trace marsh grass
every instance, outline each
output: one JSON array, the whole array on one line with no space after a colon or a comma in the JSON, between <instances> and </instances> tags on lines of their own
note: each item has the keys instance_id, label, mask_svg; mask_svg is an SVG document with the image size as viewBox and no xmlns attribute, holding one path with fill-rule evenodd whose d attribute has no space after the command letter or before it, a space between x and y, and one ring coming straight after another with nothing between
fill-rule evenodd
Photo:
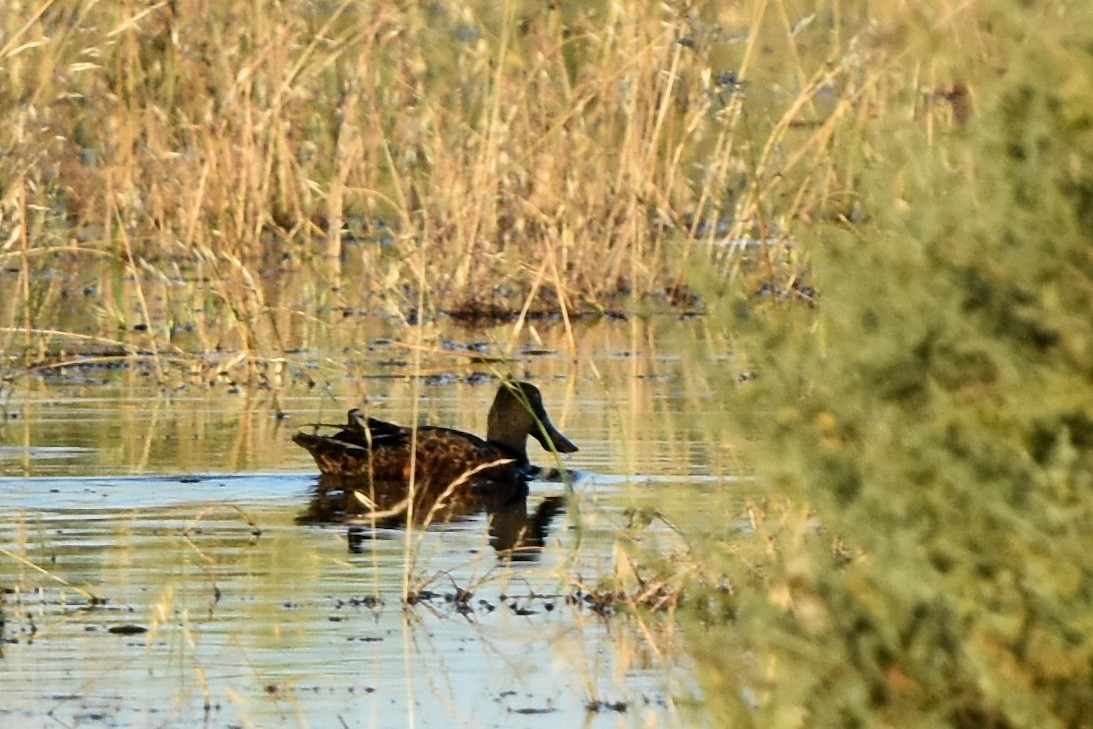
<instances>
[{"instance_id":1,"label":"marsh grass","mask_svg":"<svg viewBox=\"0 0 1093 729\"><path fill-rule=\"evenodd\" d=\"M806 265L788 244L798 224L850 214L857 193L839 150L855 143L854 120L874 113L885 68L875 68L863 14L818 12L796 1L624 6L613 3L453 3L401 6L319 2L259 3L247 10L210 3L90 3L56 0L14 5L0 22L0 63L6 77L0 98L0 202L4 264L18 271L4 315L7 349L35 362L59 346L56 322L65 279L102 260L110 273L84 302L100 312L97 330L120 355L187 356L231 349L256 362L295 346L285 331L315 315L302 301L286 302L270 279L276 269L307 270L315 289L304 301L390 312L409 321L443 312L473 320L545 312L565 318L629 306L637 299L674 299L691 263L714 260L753 290L764 280L772 291L789 292ZM176 341L179 327L194 331L188 342Z\"/></svg>"}]
</instances>

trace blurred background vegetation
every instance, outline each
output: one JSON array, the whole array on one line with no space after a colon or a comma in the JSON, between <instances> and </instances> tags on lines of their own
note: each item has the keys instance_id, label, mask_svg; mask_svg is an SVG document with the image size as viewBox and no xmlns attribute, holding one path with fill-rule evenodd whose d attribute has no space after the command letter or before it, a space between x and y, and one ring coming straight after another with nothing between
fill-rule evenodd
<instances>
[{"instance_id":1,"label":"blurred background vegetation","mask_svg":"<svg viewBox=\"0 0 1093 729\"><path fill-rule=\"evenodd\" d=\"M723 305L726 326L735 326L758 374L732 397L735 424L756 446L756 466L770 495L753 507L754 540L715 541L695 550L712 586L691 615L689 631L704 669L706 693L727 726L1083 727L1093 724L1093 251L1091 237L1093 177L1093 18L1086 4L973 2L956 27L941 14L922 26L907 18L890 50L901 64L949 64L963 93L974 97L974 114L950 134L938 135L909 118L878 117L861 125L856 183L862 210L855 224L813 227L799 235L814 269L820 303L815 316Z\"/></svg>"}]
</instances>

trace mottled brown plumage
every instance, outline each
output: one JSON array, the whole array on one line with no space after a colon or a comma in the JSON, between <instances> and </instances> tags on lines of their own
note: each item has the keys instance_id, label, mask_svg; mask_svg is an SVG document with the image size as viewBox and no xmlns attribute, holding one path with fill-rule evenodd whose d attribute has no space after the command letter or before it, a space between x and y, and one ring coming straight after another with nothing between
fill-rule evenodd
<instances>
[{"instance_id":1,"label":"mottled brown plumage","mask_svg":"<svg viewBox=\"0 0 1093 729\"><path fill-rule=\"evenodd\" d=\"M440 496L447 495L449 504L460 502L479 507L526 493L526 481L534 472L526 452L527 436L532 436L548 450L564 453L577 452L577 447L553 427L545 411L539 390L529 383L502 382L489 412L487 439L445 427L422 426L415 429L365 417L359 409L349 411L346 424L333 436L299 432L292 439L311 453L321 472L320 488L326 491L337 489L352 493L374 511L395 510L408 494L412 474L415 488L415 509L431 507Z\"/></svg>"}]
</instances>

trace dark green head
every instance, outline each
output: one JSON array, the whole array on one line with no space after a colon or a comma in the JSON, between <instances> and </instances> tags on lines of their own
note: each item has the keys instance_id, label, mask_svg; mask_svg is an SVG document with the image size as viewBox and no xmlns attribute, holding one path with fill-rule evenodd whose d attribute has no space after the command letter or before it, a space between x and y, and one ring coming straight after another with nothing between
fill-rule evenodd
<instances>
[{"instance_id":1,"label":"dark green head","mask_svg":"<svg viewBox=\"0 0 1093 729\"><path fill-rule=\"evenodd\" d=\"M526 442L528 434L534 437L546 450L561 453L574 453L579 449L553 426L544 408L539 390L531 383L506 381L501 384L490 410L488 418L487 440L501 445L526 459Z\"/></svg>"}]
</instances>

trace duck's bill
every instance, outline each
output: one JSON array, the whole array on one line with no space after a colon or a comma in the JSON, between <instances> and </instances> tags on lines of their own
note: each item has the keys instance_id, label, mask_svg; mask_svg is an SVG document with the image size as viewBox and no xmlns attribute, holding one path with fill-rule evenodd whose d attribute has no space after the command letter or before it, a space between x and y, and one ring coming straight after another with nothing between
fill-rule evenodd
<instances>
[{"instance_id":1,"label":"duck's bill","mask_svg":"<svg viewBox=\"0 0 1093 729\"><path fill-rule=\"evenodd\" d=\"M563 435L547 420L543 425L544 434L541 430L537 428L533 431L532 435L538 440L545 450L561 453L572 453L578 451L578 447Z\"/></svg>"}]
</instances>

